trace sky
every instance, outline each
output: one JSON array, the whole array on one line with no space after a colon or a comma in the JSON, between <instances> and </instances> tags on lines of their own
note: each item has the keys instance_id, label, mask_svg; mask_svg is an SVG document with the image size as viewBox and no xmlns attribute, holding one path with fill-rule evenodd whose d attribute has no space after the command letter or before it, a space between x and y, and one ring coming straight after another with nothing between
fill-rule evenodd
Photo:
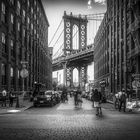
<instances>
[{"instance_id":1,"label":"sky","mask_svg":"<svg viewBox=\"0 0 140 140\"><path fill-rule=\"evenodd\" d=\"M61 21L64 14L64 12L65 10L67 14L70 14L71 12L75 15L79 15L79 14L83 15L94 14L101 13L105 13L106 11L106 6L104 2L104 0L42 0L43 5L49 22L49 29L48 42L50 42L57 28ZM90 80L92 80L94 79L93 72L94 74L93 63L92 65L88 67L88 76ZM58 79L62 84L63 80L63 71L58 71L60 72L55 72L53 73L53 77L55 77L59 74ZM89 44L93 42L94 38L95 35L92 35L96 33L93 33L89 32L88 34L88 38L87 42L89 42ZM54 46L53 51L55 54L58 49L57 46ZM52 47L56 40L54 39L50 45L49 47ZM57 34L55 38L57 38L58 37L61 31L59 32L58 30L58 36ZM77 77L76 79L73 79L77 82L78 81ZM64 28L62 23L62 27L60 28Z\"/></svg>"}]
</instances>

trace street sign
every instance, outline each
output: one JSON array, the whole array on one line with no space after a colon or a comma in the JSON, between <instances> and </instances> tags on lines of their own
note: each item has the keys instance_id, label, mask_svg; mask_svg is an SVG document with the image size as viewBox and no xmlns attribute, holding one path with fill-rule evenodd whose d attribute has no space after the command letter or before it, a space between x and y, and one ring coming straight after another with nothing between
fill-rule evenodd
<instances>
[{"instance_id":1,"label":"street sign","mask_svg":"<svg viewBox=\"0 0 140 140\"><path fill-rule=\"evenodd\" d=\"M22 69L20 73L20 74L22 78L26 78L29 74L27 69Z\"/></svg>"}]
</instances>

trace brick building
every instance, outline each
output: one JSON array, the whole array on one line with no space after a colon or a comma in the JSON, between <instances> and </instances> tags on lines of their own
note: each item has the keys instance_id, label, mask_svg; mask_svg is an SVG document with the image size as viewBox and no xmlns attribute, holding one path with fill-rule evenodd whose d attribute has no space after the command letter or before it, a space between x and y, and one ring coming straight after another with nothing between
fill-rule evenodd
<instances>
[{"instance_id":1,"label":"brick building","mask_svg":"<svg viewBox=\"0 0 140 140\"><path fill-rule=\"evenodd\" d=\"M33 88L35 82L41 83L44 87L51 88L52 86L52 64L48 49L48 29L49 25L41 0L1 0L0 3L0 69L1 67L0 74L0 91L4 88L9 91L11 88L17 91L22 90L23 80L20 74L22 67L22 62L27 62L26 65L29 75L28 77L24 79L25 90L29 90Z\"/></svg>"},{"instance_id":2,"label":"brick building","mask_svg":"<svg viewBox=\"0 0 140 140\"><path fill-rule=\"evenodd\" d=\"M123 89L124 88L127 92L127 89L133 89L132 85L133 79L134 81L133 75L138 74L140 74L140 1L138 0L107 0L107 10L105 14L104 18L100 26L97 34L94 41L95 42L94 59L95 63L94 67L95 71L95 87L100 88L107 94L110 99L110 93L115 93Z\"/></svg>"}]
</instances>

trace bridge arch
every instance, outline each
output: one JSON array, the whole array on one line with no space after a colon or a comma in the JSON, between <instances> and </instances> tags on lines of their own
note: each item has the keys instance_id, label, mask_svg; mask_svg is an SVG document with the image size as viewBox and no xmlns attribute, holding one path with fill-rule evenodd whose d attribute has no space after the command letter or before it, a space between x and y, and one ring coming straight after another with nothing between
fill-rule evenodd
<instances>
[{"instance_id":1,"label":"bridge arch","mask_svg":"<svg viewBox=\"0 0 140 140\"><path fill-rule=\"evenodd\" d=\"M79 29L78 25L74 24L73 26L72 35L72 50L78 50L79 48Z\"/></svg>"}]
</instances>

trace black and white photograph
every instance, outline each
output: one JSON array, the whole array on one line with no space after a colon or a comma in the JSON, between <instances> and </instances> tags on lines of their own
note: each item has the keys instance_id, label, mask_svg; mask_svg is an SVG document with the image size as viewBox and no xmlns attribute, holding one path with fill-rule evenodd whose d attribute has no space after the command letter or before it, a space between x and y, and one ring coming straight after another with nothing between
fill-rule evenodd
<instances>
[{"instance_id":1,"label":"black and white photograph","mask_svg":"<svg viewBox=\"0 0 140 140\"><path fill-rule=\"evenodd\" d=\"M140 0L0 0L0 140L140 140Z\"/></svg>"}]
</instances>

